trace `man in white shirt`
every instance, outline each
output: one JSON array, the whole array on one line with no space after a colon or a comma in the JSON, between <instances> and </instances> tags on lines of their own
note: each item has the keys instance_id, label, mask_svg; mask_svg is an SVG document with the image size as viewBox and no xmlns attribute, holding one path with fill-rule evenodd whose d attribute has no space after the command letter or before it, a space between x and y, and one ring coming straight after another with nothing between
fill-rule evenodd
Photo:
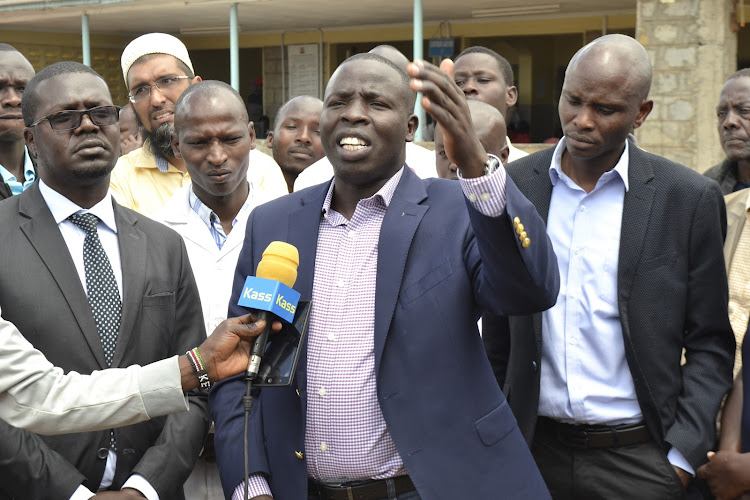
<instances>
[{"instance_id":1,"label":"man in white shirt","mask_svg":"<svg viewBox=\"0 0 750 500\"><path fill-rule=\"evenodd\" d=\"M193 182L179 190L156 215L156 219L182 234L197 282L207 332L226 319L234 272L244 239L245 228L249 214L256 205L270 199L247 179L250 160L249 154L254 142L254 135L241 96L226 83L215 81L203 81L190 86L177 101L175 112L175 131L172 137L172 144L175 156L183 161ZM185 486L186 499L192 500L221 498L222 493L218 470L213 459L213 434L209 434L202 454Z\"/></svg>"}]
</instances>

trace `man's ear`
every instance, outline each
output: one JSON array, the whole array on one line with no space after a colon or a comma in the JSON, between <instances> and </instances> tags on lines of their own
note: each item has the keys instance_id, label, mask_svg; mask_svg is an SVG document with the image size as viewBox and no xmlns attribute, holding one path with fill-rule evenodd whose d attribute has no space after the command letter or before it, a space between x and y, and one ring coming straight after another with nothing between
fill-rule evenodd
<instances>
[{"instance_id":1,"label":"man's ear","mask_svg":"<svg viewBox=\"0 0 750 500\"><path fill-rule=\"evenodd\" d=\"M500 162L504 165L508 162L509 154L509 147L506 145L501 151L499 156Z\"/></svg>"},{"instance_id":2,"label":"man's ear","mask_svg":"<svg viewBox=\"0 0 750 500\"><path fill-rule=\"evenodd\" d=\"M201 77L196 75L191 81L191 85L197 83L198 83L202 81L202 79Z\"/></svg>"},{"instance_id":3,"label":"man's ear","mask_svg":"<svg viewBox=\"0 0 750 500\"><path fill-rule=\"evenodd\" d=\"M24 130L24 138L26 143L27 149L31 158L36 159L38 156L38 151L35 139L34 129L27 126Z\"/></svg>"},{"instance_id":4,"label":"man's ear","mask_svg":"<svg viewBox=\"0 0 750 500\"><path fill-rule=\"evenodd\" d=\"M635 120L633 124L633 129L639 128L645 121L647 117L653 109L653 101L647 99L642 101L639 107L638 113Z\"/></svg>"},{"instance_id":5,"label":"man's ear","mask_svg":"<svg viewBox=\"0 0 750 500\"><path fill-rule=\"evenodd\" d=\"M408 122L407 133L405 138L405 142L412 142L416 133L418 127L419 121L417 115L413 114L409 116Z\"/></svg>"},{"instance_id":6,"label":"man's ear","mask_svg":"<svg viewBox=\"0 0 750 500\"><path fill-rule=\"evenodd\" d=\"M171 135L171 145L175 158L182 158L180 151L180 146L179 139L176 133L172 132Z\"/></svg>"},{"instance_id":7,"label":"man's ear","mask_svg":"<svg viewBox=\"0 0 750 500\"><path fill-rule=\"evenodd\" d=\"M272 148L273 140L273 131L269 131L266 138L266 144L267 148L271 149Z\"/></svg>"},{"instance_id":8,"label":"man's ear","mask_svg":"<svg viewBox=\"0 0 750 500\"><path fill-rule=\"evenodd\" d=\"M506 103L508 108L513 107L516 103L518 99L518 89L514 86L508 86L506 93Z\"/></svg>"},{"instance_id":9,"label":"man's ear","mask_svg":"<svg viewBox=\"0 0 750 500\"><path fill-rule=\"evenodd\" d=\"M254 128L254 124L251 120L248 124L248 130L251 140L251 150L255 149L256 147L256 133Z\"/></svg>"}]
</instances>

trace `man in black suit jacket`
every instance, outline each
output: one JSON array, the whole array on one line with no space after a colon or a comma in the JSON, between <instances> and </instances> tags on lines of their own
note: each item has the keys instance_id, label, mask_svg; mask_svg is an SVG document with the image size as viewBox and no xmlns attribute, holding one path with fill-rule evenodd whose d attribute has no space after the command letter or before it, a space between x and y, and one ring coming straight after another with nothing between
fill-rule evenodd
<instances>
[{"instance_id":1,"label":"man in black suit jacket","mask_svg":"<svg viewBox=\"0 0 750 500\"><path fill-rule=\"evenodd\" d=\"M4 317L13 322L31 343L62 369L87 373L112 366L143 364L186 351L206 339L198 293L182 239L174 232L113 202L108 192L109 175L119 155L118 115L105 82L97 73L78 63L57 63L39 72L26 88L23 104L26 146L37 164L41 180L25 192L0 204L0 225L3 243L0 247L0 303ZM195 394L189 395L190 411L114 430L115 446L110 445L110 430L44 438L46 447L27 439L18 450L18 461L34 460L34 453L50 453L49 447L75 466L86 480L71 476L67 467L48 467L31 478L18 478L31 487L38 482L49 484L53 497L66 498L77 488L121 490L108 496L171 499L182 498L182 485L192 469L209 427L205 397ZM95 232L112 270L121 301L121 316L113 351L108 350L89 302L98 283L89 281L84 239L89 237L67 217L83 212L98 216Z\"/></svg>"},{"instance_id":2,"label":"man in black suit jacket","mask_svg":"<svg viewBox=\"0 0 750 500\"><path fill-rule=\"evenodd\" d=\"M679 498L714 441L714 424L721 400L731 383L734 342L727 314L727 286L721 249L727 221L719 185L682 166L643 151L627 140L628 133L642 124L654 104L647 97L652 75L647 53L634 39L617 34L599 38L576 53L567 69L559 109L565 136L557 147L508 164L508 173L544 219L560 265L561 287L555 307L541 314L509 318L510 357L504 352L507 336L485 336L486 348L520 426L554 498ZM684 347L686 364L680 364Z\"/></svg>"}]
</instances>

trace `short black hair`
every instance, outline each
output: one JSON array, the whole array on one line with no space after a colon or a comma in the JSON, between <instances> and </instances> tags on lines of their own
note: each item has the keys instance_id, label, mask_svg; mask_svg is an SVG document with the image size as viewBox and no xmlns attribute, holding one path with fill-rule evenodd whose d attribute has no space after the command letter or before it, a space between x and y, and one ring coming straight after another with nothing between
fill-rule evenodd
<instances>
[{"instance_id":1,"label":"short black hair","mask_svg":"<svg viewBox=\"0 0 750 500\"><path fill-rule=\"evenodd\" d=\"M744 68L737 71L733 74L727 79L727 82L734 79L745 77L750 77L750 68Z\"/></svg>"},{"instance_id":2,"label":"short black hair","mask_svg":"<svg viewBox=\"0 0 750 500\"><path fill-rule=\"evenodd\" d=\"M346 59L341 65L342 66L347 63L358 60L372 60L377 61L388 66L394 70L399 74L402 83L406 88L410 96L407 104L410 105L410 109L413 110L416 100L416 93L411 90L410 85L410 78L402 68L390 60L379 55L367 52L369 53L364 53L356 54Z\"/></svg>"},{"instance_id":3,"label":"short black hair","mask_svg":"<svg viewBox=\"0 0 750 500\"><path fill-rule=\"evenodd\" d=\"M0 43L0 52L19 52L20 54L20 51L13 46L9 44L5 43Z\"/></svg>"},{"instance_id":4,"label":"short black hair","mask_svg":"<svg viewBox=\"0 0 750 500\"><path fill-rule=\"evenodd\" d=\"M185 103L185 101L195 95L207 97L215 97L225 93L232 95L237 100L237 107L246 123L250 123L243 98L240 95L233 87L224 82L216 80L205 80L191 85L180 95L175 105L175 126L182 120L186 107L190 105Z\"/></svg>"},{"instance_id":5,"label":"short black hair","mask_svg":"<svg viewBox=\"0 0 750 500\"><path fill-rule=\"evenodd\" d=\"M512 67L508 61L502 56L496 52L488 48L481 46L474 46L468 48L463 51L456 57L454 62L461 58L462 56L473 53L479 53L488 55L495 59L498 65L500 71L507 86L514 86L514 75Z\"/></svg>"},{"instance_id":6,"label":"short black hair","mask_svg":"<svg viewBox=\"0 0 750 500\"><path fill-rule=\"evenodd\" d=\"M77 62L67 61L52 64L43 69L30 80L24 91L22 102L22 110L24 121L26 126L30 126L35 120L38 103L37 87L46 80L57 76L67 74L88 73L94 75L104 81L101 75L97 72L89 67Z\"/></svg>"}]
</instances>

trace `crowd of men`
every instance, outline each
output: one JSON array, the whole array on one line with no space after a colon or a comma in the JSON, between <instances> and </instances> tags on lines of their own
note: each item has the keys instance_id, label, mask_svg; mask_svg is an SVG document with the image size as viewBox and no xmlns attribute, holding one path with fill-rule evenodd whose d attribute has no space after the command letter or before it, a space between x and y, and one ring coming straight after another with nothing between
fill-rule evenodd
<instances>
[{"instance_id":1,"label":"crowd of men","mask_svg":"<svg viewBox=\"0 0 750 500\"><path fill-rule=\"evenodd\" d=\"M111 405L114 379L103 379L81 404L66 395L67 407L26 404L34 419L18 411L22 379L2 387L0 432L12 448L0 455L0 498L302 499L617 499L740 498L750 490L750 411L744 411L742 348L750 308L750 148L750 68L733 74L720 91L717 110L719 136L727 158L703 175L638 147L632 134L650 114L651 63L645 49L630 36L606 35L578 50L567 67L558 109L564 136L554 147L528 156L510 143L505 124L518 96L510 63L489 48L472 47L437 67L384 45L345 60L330 77L323 99L297 96L280 107L266 141L272 156L257 150L255 131L241 96L225 82L201 80L182 41L170 35L152 32L130 41L120 59L130 102L118 108L101 76L82 64L61 61L38 72L16 48L0 43L0 291L1 331L24 336L11 346L38 364L84 374L133 365L165 366L160 360L178 355L185 396L176 398L175 361L162 413L155 413L161 388L151 376L144 410L129 418ZM206 365L196 348L212 330L223 334L255 319L225 320L249 312L237 304L243 287L271 241L288 241L300 250L296 289L311 305L308 336L291 386L256 390L249 422L249 476L244 470L244 380L211 363L241 354L235 339ZM412 143L419 121L412 111L419 91L423 107L436 123L434 152ZM87 422L62 427L78 434L41 436L43 414L81 412ZM0 356L0 366L19 374L18 356ZM117 398L133 400L132 384Z\"/></svg>"}]
</instances>

